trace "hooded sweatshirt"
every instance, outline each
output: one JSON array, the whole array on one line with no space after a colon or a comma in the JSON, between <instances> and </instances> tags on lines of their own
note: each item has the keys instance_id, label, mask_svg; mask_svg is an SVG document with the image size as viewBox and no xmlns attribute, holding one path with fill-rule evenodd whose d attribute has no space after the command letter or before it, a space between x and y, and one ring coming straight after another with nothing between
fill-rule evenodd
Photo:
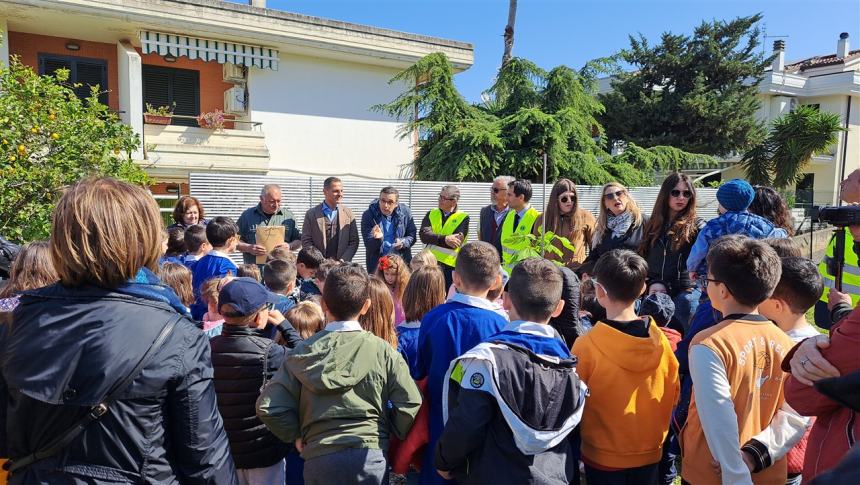
<instances>
[{"instance_id":1,"label":"hooded sweatshirt","mask_svg":"<svg viewBox=\"0 0 860 485\"><path fill-rule=\"evenodd\" d=\"M436 449L435 468L452 472L460 484L509 483L566 484L573 480L578 465L572 438L574 428L580 421L587 390L576 374L575 363L560 335L549 325L515 320L502 330L456 359L450 365L444 388L443 407L446 425Z\"/></svg>"},{"instance_id":2,"label":"hooded sweatshirt","mask_svg":"<svg viewBox=\"0 0 860 485\"><path fill-rule=\"evenodd\" d=\"M589 389L581 424L583 459L599 467L614 469L634 468L657 463L661 460L662 445L667 433L671 412L679 394L678 363L663 332L648 316L647 336L640 337L625 333L603 322L599 322L590 332L578 338L574 344L572 352L578 360L577 372Z\"/></svg>"},{"instance_id":3,"label":"hooded sweatshirt","mask_svg":"<svg viewBox=\"0 0 860 485\"><path fill-rule=\"evenodd\" d=\"M324 330L296 346L288 355L282 367L262 393L257 405L258 416L274 435L289 443L300 437L304 443L303 458L308 459L350 448L388 449L389 431L403 439L412 425L421 403L420 393L410 376L407 364L394 348L383 340L361 329L358 322L330 322Z\"/></svg>"}]
</instances>

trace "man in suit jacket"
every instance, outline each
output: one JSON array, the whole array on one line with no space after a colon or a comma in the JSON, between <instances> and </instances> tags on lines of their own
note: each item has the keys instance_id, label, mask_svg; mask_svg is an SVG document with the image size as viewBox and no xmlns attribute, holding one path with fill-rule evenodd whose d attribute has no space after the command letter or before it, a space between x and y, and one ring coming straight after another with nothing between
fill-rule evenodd
<instances>
[{"instance_id":1,"label":"man in suit jacket","mask_svg":"<svg viewBox=\"0 0 860 485\"><path fill-rule=\"evenodd\" d=\"M359 243L358 227L352 210L340 203L343 196L343 189L341 180L336 177L329 177L324 182L324 202L306 211L301 238L303 248L315 247L327 258L336 260L351 261L357 251Z\"/></svg>"},{"instance_id":2,"label":"man in suit jacket","mask_svg":"<svg viewBox=\"0 0 860 485\"><path fill-rule=\"evenodd\" d=\"M376 272L379 258L384 255L393 254L402 257L407 264L411 261L411 247L416 242L417 230L409 208L406 204L399 203L399 193L396 188L389 186L383 188L378 199L373 201L362 215L361 224L362 237L366 250L366 261L368 273L372 274Z\"/></svg>"},{"instance_id":3,"label":"man in suit jacket","mask_svg":"<svg viewBox=\"0 0 860 485\"><path fill-rule=\"evenodd\" d=\"M481 209L479 223L479 240L487 242L493 245L496 249L501 257L502 251L500 236L502 223L509 210L507 199L508 184L514 181L514 177L508 176L498 176L494 179L491 191L491 204Z\"/></svg>"}]
</instances>

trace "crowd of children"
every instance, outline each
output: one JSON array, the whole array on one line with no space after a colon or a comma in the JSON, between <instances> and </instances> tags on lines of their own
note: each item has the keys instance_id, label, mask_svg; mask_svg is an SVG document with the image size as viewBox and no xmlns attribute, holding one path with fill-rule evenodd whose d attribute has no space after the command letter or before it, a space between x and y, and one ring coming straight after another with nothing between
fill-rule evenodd
<instances>
[{"instance_id":1,"label":"crowd of children","mask_svg":"<svg viewBox=\"0 0 860 485\"><path fill-rule=\"evenodd\" d=\"M543 258L528 259L514 266L508 279L496 248L482 241L461 246L449 287L431 252L422 250L408 264L396 254L381 257L373 276L358 265L325 259L315 247L294 252L284 245L270 252L265 264L235 265L228 256L238 243L237 226L228 217L213 217L205 227L172 228L157 277L170 286L210 340L217 404L241 484L388 483L392 469L422 483L579 483L582 469L588 484L671 484L678 478L690 484L800 484L835 466L854 441L833 436L840 430L856 430L853 413L786 373L786 356L796 343L819 333L804 317L822 295L825 286L813 262L800 256L799 248L766 218L748 212L754 189L742 181L730 181L717 192L722 215L705 225L692 248L689 264L704 295L691 322L679 322L667 283L649 278L648 262L633 250L617 249L603 253L582 277ZM852 313L834 330L828 356L845 372L859 368L860 318ZM556 324L562 312L575 311L569 328Z\"/></svg>"}]
</instances>

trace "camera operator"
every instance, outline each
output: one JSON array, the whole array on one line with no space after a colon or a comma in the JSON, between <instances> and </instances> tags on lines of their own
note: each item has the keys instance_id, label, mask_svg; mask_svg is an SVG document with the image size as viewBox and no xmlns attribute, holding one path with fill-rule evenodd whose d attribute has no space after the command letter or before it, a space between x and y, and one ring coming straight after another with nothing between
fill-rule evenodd
<instances>
[{"instance_id":1,"label":"camera operator","mask_svg":"<svg viewBox=\"0 0 860 485\"><path fill-rule=\"evenodd\" d=\"M822 328L829 329L833 324L846 315L860 300L860 264L858 264L858 252L860 248L855 248L856 240L847 230L845 236L844 264L842 278L842 291L835 291L835 276L830 268L836 246L836 237L832 237L826 249L824 258L819 265L819 271L830 291L826 291L815 307L814 318L816 325ZM860 168L850 174L841 184L841 199L848 204L860 204Z\"/></svg>"}]
</instances>

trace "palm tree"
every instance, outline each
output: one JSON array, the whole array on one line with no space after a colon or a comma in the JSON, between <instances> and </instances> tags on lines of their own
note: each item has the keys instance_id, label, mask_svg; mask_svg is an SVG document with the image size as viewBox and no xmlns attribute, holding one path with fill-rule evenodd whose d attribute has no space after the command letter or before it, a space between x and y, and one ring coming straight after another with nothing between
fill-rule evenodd
<instances>
[{"instance_id":1,"label":"palm tree","mask_svg":"<svg viewBox=\"0 0 860 485\"><path fill-rule=\"evenodd\" d=\"M514 29L517 6L517 0L509 0L509 8L507 25L506 25L504 33L504 51L502 59L502 68L511 58L514 39Z\"/></svg>"},{"instance_id":2,"label":"palm tree","mask_svg":"<svg viewBox=\"0 0 860 485\"><path fill-rule=\"evenodd\" d=\"M765 140L745 153L741 161L743 167L750 182L755 184L772 185L776 188L783 189L795 184L802 176L804 170L815 153L822 152L837 141L838 133L844 131L838 114L822 112L811 106L801 106L792 112L773 121L770 132Z\"/></svg>"}]
</instances>

